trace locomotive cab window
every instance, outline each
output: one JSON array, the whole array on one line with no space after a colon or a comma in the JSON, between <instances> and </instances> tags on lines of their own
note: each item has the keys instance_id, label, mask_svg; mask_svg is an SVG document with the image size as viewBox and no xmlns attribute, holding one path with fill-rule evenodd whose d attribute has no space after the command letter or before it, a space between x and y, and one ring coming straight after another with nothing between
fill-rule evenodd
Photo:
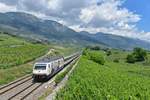
<instances>
[{"instance_id":1,"label":"locomotive cab window","mask_svg":"<svg viewBox=\"0 0 150 100\"><path fill-rule=\"evenodd\" d=\"M35 65L35 68L33 69L40 70L46 70L46 65Z\"/></svg>"}]
</instances>

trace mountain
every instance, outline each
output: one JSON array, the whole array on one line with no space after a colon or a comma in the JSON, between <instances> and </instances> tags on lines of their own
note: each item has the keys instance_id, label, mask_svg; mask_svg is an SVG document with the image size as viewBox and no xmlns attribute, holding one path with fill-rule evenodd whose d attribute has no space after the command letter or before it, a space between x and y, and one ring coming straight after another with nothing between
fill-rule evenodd
<instances>
[{"instance_id":1,"label":"mountain","mask_svg":"<svg viewBox=\"0 0 150 100\"><path fill-rule=\"evenodd\" d=\"M77 32L61 24L54 21L48 20L43 20L36 17L32 15L24 13L16 12L10 12L6 13L0 13L0 30L4 31L17 35L22 36L28 38L47 41L52 42L54 42L66 44L81 44L79 45L91 44L95 43L99 44L103 44L101 42L91 38L91 37L80 34Z\"/></svg>"},{"instance_id":2,"label":"mountain","mask_svg":"<svg viewBox=\"0 0 150 100\"><path fill-rule=\"evenodd\" d=\"M129 50L130 49L136 47L140 47L150 49L150 43L139 39L137 39L125 37L115 35L107 34L103 34L101 33L99 34L100 33L96 34L95 38L97 39L101 39L102 42L108 44L110 46L114 46L115 48L119 48L124 49L124 48Z\"/></svg>"},{"instance_id":3,"label":"mountain","mask_svg":"<svg viewBox=\"0 0 150 100\"><path fill-rule=\"evenodd\" d=\"M146 49L150 49L150 44L149 42L138 39L126 37L115 35L110 34L106 34L101 32L95 34L91 34L87 32L83 32L85 31L79 33L82 34L83 34L92 38L98 41L104 42L103 43L108 45L110 47L122 49L125 49L130 50L134 48L135 47L141 47Z\"/></svg>"},{"instance_id":4,"label":"mountain","mask_svg":"<svg viewBox=\"0 0 150 100\"><path fill-rule=\"evenodd\" d=\"M116 48L127 49L131 49L134 47L142 47L148 49L150 49L150 43L137 39L135 39L119 36L108 34L101 33L91 34L87 32L77 32L71 29L66 26L59 23L55 21L49 20L43 20L34 16L30 14L19 12L10 12L6 13L0 13L0 31L4 31L9 33L15 35L29 39L31 39L39 41L58 43L65 45L77 45L81 46L92 45L94 44L95 45L107 46Z\"/></svg>"}]
</instances>

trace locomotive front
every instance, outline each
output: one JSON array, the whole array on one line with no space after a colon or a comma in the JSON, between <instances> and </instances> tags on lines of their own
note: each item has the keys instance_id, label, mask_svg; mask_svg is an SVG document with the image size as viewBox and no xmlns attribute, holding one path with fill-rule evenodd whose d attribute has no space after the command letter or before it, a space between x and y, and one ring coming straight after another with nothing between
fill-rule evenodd
<instances>
[{"instance_id":1,"label":"locomotive front","mask_svg":"<svg viewBox=\"0 0 150 100\"><path fill-rule=\"evenodd\" d=\"M36 79L43 79L47 78L48 75L47 70L47 64L35 63L34 67L33 68L33 78Z\"/></svg>"}]
</instances>

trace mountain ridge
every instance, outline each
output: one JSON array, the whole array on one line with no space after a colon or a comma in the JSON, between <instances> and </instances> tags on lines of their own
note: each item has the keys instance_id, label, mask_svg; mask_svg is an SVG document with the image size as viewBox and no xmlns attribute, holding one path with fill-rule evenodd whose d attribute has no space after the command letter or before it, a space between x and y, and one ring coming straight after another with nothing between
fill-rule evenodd
<instances>
[{"instance_id":1,"label":"mountain ridge","mask_svg":"<svg viewBox=\"0 0 150 100\"><path fill-rule=\"evenodd\" d=\"M119 36L115 35L107 34L100 32L95 34L91 34L88 32L76 32L75 30L71 29L70 28L55 21L49 20L44 20L37 17L33 15L21 12L8 12L6 13L0 13L0 30L8 32L19 36L23 36L27 38L31 38L36 40L44 40L44 41L60 43L65 44L72 44L85 46L88 45L103 45L109 46L114 48L127 49L131 49L138 46L138 47L142 47L148 49L150 49L150 43L138 39L134 39L126 37Z\"/></svg>"}]
</instances>

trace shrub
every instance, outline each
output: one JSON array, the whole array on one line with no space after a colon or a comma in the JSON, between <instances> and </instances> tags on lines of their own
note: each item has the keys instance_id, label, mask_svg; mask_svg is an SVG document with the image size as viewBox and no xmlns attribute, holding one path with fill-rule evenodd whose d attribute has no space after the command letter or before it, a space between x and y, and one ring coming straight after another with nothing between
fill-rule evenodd
<instances>
[{"instance_id":1,"label":"shrub","mask_svg":"<svg viewBox=\"0 0 150 100\"><path fill-rule=\"evenodd\" d=\"M88 49L84 49L82 55L85 55L86 57Z\"/></svg>"},{"instance_id":2,"label":"shrub","mask_svg":"<svg viewBox=\"0 0 150 100\"><path fill-rule=\"evenodd\" d=\"M127 62L130 63L135 63L136 60L134 56L135 55L129 54L126 59L127 59Z\"/></svg>"},{"instance_id":3,"label":"shrub","mask_svg":"<svg viewBox=\"0 0 150 100\"><path fill-rule=\"evenodd\" d=\"M147 58L147 52L141 48L134 48L133 53L128 55L127 58L126 58L128 63L132 63L141 61L145 61Z\"/></svg>"},{"instance_id":4,"label":"shrub","mask_svg":"<svg viewBox=\"0 0 150 100\"><path fill-rule=\"evenodd\" d=\"M113 53L117 54L120 52L116 51Z\"/></svg>"},{"instance_id":5,"label":"shrub","mask_svg":"<svg viewBox=\"0 0 150 100\"><path fill-rule=\"evenodd\" d=\"M136 61L144 61L147 57L147 52L141 48L134 48L133 56L134 54L135 56Z\"/></svg>"},{"instance_id":6,"label":"shrub","mask_svg":"<svg viewBox=\"0 0 150 100\"><path fill-rule=\"evenodd\" d=\"M95 46L90 49L94 50L100 50L102 49L98 46Z\"/></svg>"},{"instance_id":7,"label":"shrub","mask_svg":"<svg viewBox=\"0 0 150 100\"><path fill-rule=\"evenodd\" d=\"M55 81L56 85L62 81L62 80L65 76L67 72L66 71L58 75L55 79Z\"/></svg>"},{"instance_id":8,"label":"shrub","mask_svg":"<svg viewBox=\"0 0 150 100\"><path fill-rule=\"evenodd\" d=\"M113 62L118 63L119 63L119 59L114 59Z\"/></svg>"},{"instance_id":9,"label":"shrub","mask_svg":"<svg viewBox=\"0 0 150 100\"><path fill-rule=\"evenodd\" d=\"M90 49L86 49L83 51L83 55L88 59L93 61L102 65L104 65L105 62L104 57L99 53L101 52L96 51L88 50Z\"/></svg>"},{"instance_id":10,"label":"shrub","mask_svg":"<svg viewBox=\"0 0 150 100\"><path fill-rule=\"evenodd\" d=\"M63 77L64 79L67 74L72 68L75 63L72 64L72 65L68 67L65 71L61 73L56 76L55 81L56 85L62 81L63 79Z\"/></svg>"},{"instance_id":11,"label":"shrub","mask_svg":"<svg viewBox=\"0 0 150 100\"><path fill-rule=\"evenodd\" d=\"M107 56L109 56L113 53L109 50L106 52Z\"/></svg>"},{"instance_id":12,"label":"shrub","mask_svg":"<svg viewBox=\"0 0 150 100\"><path fill-rule=\"evenodd\" d=\"M102 64L100 65L104 65L105 61L103 56L99 53L92 52L94 53L90 53L90 59L97 63Z\"/></svg>"},{"instance_id":13,"label":"shrub","mask_svg":"<svg viewBox=\"0 0 150 100\"><path fill-rule=\"evenodd\" d=\"M101 50L101 47L99 46L87 46L86 49L93 50Z\"/></svg>"},{"instance_id":14,"label":"shrub","mask_svg":"<svg viewBox=\"0 0 150 100\"><path fill-rule=\"evenodd\" d=\"M90 50L89 49L85 49L83 52L83 55L87 57L89 60L90 58Z\"/></svg>"}]
</instances>

